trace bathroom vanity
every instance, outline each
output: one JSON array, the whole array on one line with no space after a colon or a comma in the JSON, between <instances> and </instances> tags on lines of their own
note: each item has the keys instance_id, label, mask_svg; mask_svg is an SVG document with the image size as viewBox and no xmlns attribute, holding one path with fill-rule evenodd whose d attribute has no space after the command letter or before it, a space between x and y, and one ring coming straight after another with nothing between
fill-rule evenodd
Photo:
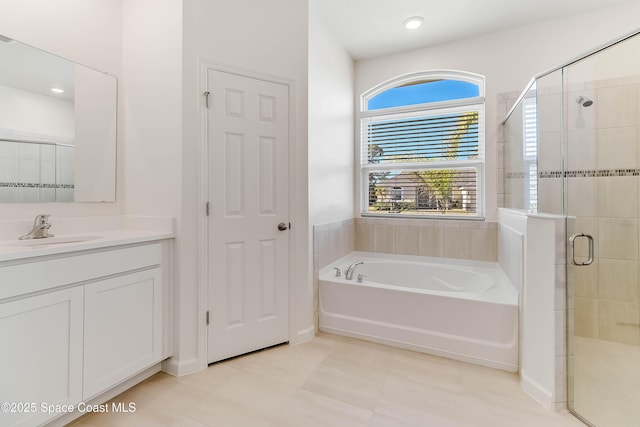
<instances>
[{"instance_id":1,"label":"bathroom vanity","mask_svg":"<svg viewBox=\"0 0 640 427\"><path fill-rule=\"evenodd\" d=\"M39 425L54 419L67 420L82 415L86 403L94 404L101 403L137 382L160 370L159 362L171 356L170 325L170 268L172 232L161 232L115 229L103 231L28 241L0 240L0 379L1 425Z\"/></svg>"}]
</instances>

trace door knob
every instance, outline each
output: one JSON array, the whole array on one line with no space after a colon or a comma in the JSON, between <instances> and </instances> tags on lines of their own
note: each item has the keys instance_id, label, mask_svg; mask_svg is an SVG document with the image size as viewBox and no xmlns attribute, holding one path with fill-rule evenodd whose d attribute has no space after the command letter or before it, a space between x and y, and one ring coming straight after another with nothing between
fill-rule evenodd
<instances>
[{"instance_id":1,"label":"door knob","mask_svg":"<svg viewBox=\"0 0 640 427\"><path fill-rule=\"evenodd\" d=\"M283 231L287 230L288 228L288 226L284 223L279 223L278 226L278 230Z\"/></svg>"}]
</instances>

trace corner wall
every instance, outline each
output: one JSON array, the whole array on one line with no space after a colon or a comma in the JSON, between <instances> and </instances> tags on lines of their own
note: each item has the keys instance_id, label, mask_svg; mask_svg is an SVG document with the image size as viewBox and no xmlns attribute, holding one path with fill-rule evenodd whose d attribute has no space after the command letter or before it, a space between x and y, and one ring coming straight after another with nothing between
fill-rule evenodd
<instances>
[{"instance_id":1,"label":"corner wall","mask_svg":"<svg viewBox=\"0 0 640 427\"><path fill-rule=\"evenodd\" d=\"M309 117L309 213L311 226L353 218L354 214L354 105L353 101L354 81L353 74L354 66L353 61L342 45L334 37L323 18L316 1L311 1L309 17Z\"/></svg>"}]
</instances>

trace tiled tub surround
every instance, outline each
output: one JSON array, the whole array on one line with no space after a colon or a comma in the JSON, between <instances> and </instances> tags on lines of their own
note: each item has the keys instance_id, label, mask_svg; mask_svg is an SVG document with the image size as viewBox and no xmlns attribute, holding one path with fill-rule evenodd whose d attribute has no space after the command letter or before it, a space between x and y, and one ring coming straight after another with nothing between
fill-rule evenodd
<instances>
[{"instance_id":1,"label":"tiled tub surround","mask_svg":"<svg viewBox=\"0 0 640 427\"><path fill-rule=\"evenodd\" d=\"M360 251L407 255L415 255L497 262L497 223L480 221L435 220L410 219L406 220L401 219L357 218L355 222L355 250Z\"/></svg>"},{"instance_id":2,"label":"tiled tub surround","mask_svg":"<svg viewBox=\"0 0 640 427\"><path fill-rule=\"evenodd\" d=\"M368 218L355 218L314 226L314 297L315 323L317 328L318 311L318 269L354 251L420 256L440 257L497 262L497 223L476 221Z\"/></svg>"},{"instance_id":3,"label":"tiled tub surround","mask_svg":"<svg viewBox=\"0 0 640 427\"><path fill-rule=\"evenodd\" d=\"M4 129L0 129L0 203L13 202L72 202L74 198L74 152L73 141L67 138L57 138L41 135L18 133ZM16 142L29 140L34 142Z\"/></svg>"}]
</instances>

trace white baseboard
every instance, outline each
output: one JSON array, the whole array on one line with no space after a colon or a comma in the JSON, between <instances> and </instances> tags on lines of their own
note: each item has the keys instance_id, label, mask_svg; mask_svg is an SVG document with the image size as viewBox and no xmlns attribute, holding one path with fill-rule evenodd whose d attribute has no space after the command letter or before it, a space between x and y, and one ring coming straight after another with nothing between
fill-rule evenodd
<instances>
[{"instance_id":1,"label":"white baseboard","mask_svg":"<svg viewBox=\"0 0 640 427\"><path fill-rule=\"evenodd\" d=\"M198 372L201 370L199 366L198 359L194 358L181 361L173 357L162 362L162 371L177 377L186 375Z\"/></svg>"},{"instance_id":2,"label":"white baseboard","mask_svg":"<svg viewBox=\"0 0 640 427\"><path fill-rule=\"evenodd\" d=\"M299 344L310 341L314 338L315 334L315 325L312 323L309 327L298 331L295 335L290 338L290 344Z\"/></svg>"},{"instance_id":3,"label":"white baseboard","mask_svg":"<svg viewBox=\"0 0 640 427\"><path fill-rule=\"evenodd\" d=\"M547 409L550 410L556 410L556 405L554 399L553 393L545 388L540 384L527 375L525 371L521 370L520 374L521 378L521 386L523 390L535 400Z\"/></svg>"}]
</instances>

